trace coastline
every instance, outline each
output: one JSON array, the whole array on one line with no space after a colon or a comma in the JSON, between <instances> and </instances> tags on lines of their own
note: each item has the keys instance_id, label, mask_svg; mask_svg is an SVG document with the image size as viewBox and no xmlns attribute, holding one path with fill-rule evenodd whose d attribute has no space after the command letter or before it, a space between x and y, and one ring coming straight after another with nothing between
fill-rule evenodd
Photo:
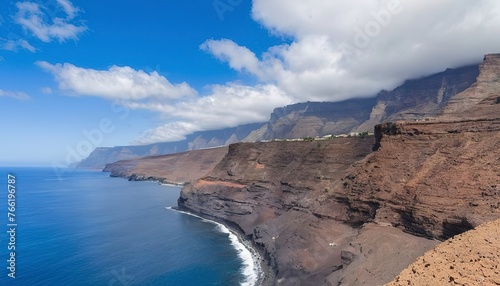
<instances>
[{"instance_id":1,"label":"coastline","mask_svg":"<svg viewBox=\"0 0 500 286\"><path fill-rule=\"evenodd\" d=\"M181 209L176 206L171 207L165 207L165 209L196 217L204 221L218 226L221 232L228 233L230 236L231 244L235 247L237 251L241 252L241 248L238 248L231 239L231 235L236 239L237 243L250 253L252 261L252 268L255 273L256 278L254 282L249 284L247 281L242 282L241 286L269 286L274 285L275 277L275 273L268 264L266 259L261 254L258 249L254 246L252 242L244 237L240 230L215 217L208 217L202 214L191 211L187 209ZM186 182L173 182L169 181L164 178L148 177L139 177L134 174L130 176L122 175L113 175L112 173L108 176L112 177L126 179L130 181L147 181L158 184L163 186L182 187L186 185ZM243 260L243 265L245 268L245 259L238 253L239 257ZM248 277L244 272L244 276ZM107 172L103 170L102 172Z\"/></svg>"},{"instance_id":2,"label":"coastline","mask_svg":"<svg viewBox=\"0 0 500 286\"><path fill-rule=\"evenodd\" d=\"M241 284L243 286L265 286L274 285L275 275L265 259L251 241L245 238L241 233L241 231L216 219L218 218L207 217L202 214L197 213L175 207L166 207L166 209L199 218L201 220L218 226L222 232L230 234L230 241L231 239L231 235L235 237L238 243L243 247L251 254L253 269L255 272L256 279L252 284L246 281ZM237 246L233 245L238 250L239 250ZM243 261L244 267L245 265L245 261ZM244 260L241 255L239 256Z\"/></svg>"},{"instance_id":3,"label":"coastline","mask_svg":"<svg viewBox=\"0 0 500 286\"><path fill-rule=\"evenodd\" d=\"M242 235L241 231L214 217L204 217L203 214L192 212L186 209L182 210L175 206L173 207L165 207L165 209L196 217L204 221L218 226L221 232L228 233L232 245L238 252L239 257L242 259L244 268L249 266L244 262L247 262L241 253L242 249L237 246L239 245L250 254L252 262L252 269L255 274L255 281L247 282L248 281L242 282L241 286L267 286L274 285L275 273L268 264L267 260L263 257L257 248L253 245L251 241L247 239ZM186 182L173 182L166 179L150 176L138 176L137 174L127 175L114 175L112 173L108 176L112 177L126 179L130 181L146 181L158 184L162 186L181 187L181 188L187 184ZM246 273L242 273L246 277L250 277Z\"/></svg>"}]
</instances>

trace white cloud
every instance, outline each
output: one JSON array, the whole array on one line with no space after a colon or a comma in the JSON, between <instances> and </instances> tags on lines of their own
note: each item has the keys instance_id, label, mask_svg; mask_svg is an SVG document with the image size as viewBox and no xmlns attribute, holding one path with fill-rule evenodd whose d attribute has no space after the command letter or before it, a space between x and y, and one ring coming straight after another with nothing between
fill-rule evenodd
<instances>
[{"instance_id":1,"label":"white cloud","mask_svg":"<svg viewBox=\"0 0 500 286\"><path fill-rule=\"evenodd\" d=\"M20 47L29 51L33 53L36 52L36 48L31 45L30 43L23 39L20 39L16 41L12 40L9 40L5 41L1 47L2 49L10 51L17 51L19 47Z\"/></svg>"},{"instance_id":2,"label":"white cloud","mask_svg":"<svg viewBox=\"0 0 500 286\"><path fill-rule=\"evenodd\" d=\"M157 128L147 131L139 143L180 140L192 132L236 126L242 124L266 121L274 108L301 101L337 101L355 97L372 96L383 89L391 89L405 80L441 71L449 67L455 67L479 62L485 53L498 52L500 45L500 2L496 0L423 0L419 1L399 0L363 0L351 1L329 0L253 0L252 17L270 31L288 39L288 43L270 47L264 53L256 55L251 49L239 45L230 39L208 40L200 45L201 49L229 65L232 69L254 76L259 82L255 87L231 83L210 86L208 91L201 96L186 83L173 84L156 72L148 73L128 67L114 66L106 70L87 69L68 64L50 64L46 62L37 62L40 67L53 74L61 89L69 95L82 95L97 96L114 100L131 109L144 109L160 113L167 123ZM35 16L41 9L27 5L26 10L35 24L39 22ZM64 7L69 20L77 12ZM68 0L58 0L63 7Z\"/></svg>"},{"instance_id":3,"label":"white cloud","mask_svg":"<svg viewBox=\"0 0 500 286\"><path fill-rule=\"evenodd\" d=\"M70 1L66 0L57 0L57 2L63 9L68 16L68 19L73 19L78 12L80 11L79 8L75 7Z\"/></svg>"},{"instance_id":4,"label":"white cloud","mask_svg":"<svg viewBox=\"0 0 500 286\"><path fill-rule=\"evenodd\" d=\"M24 101L31 100L31 97L27 94L23 92L7 91L0 89L0 97L7 97L15 99Z\"/></svg>"},{"instance_id":5,"label":"white cloud","mask_svg":"<svg viewBox=\"0 0 500 286\"><path fill-rule=\"evenodd\" d=\"M294 99L287 96L274 85L260 85L253 87L235 84L229 84L225 85L218 85L212 86L210 94L206 96L190 100L177 103L168 110L169 117L171 118L170 122L154 129L146 131L142 139L139 140L135 143L142 144L170 141L176 141L185 139L185 136L198 131L209 130L213 130L238 126L243 124L263 122L267 121L271 112L275 107L288 105L294 102Z\"/></svg>"},{"instance_id":6,"label":"white cloud","mask_svg":"<svg viewBox=\"0 0 500 286\"><path fill-rule=\"evenodd\" d=\"M493 0L470 1L466 0L419 1L399 0L369 0L347 1L315 0L310 1L294 0L253 0L252 17L275 34L283 35L292 39L291 43L272 47L261 55L256 55L250 50L227 39L206 41L201 47L236 70L248 72L265 83L273 83L289 95L302 101L311 100L321 100L336 101L354 97L375 95L380 89L391 89L405 80L441 71L449 67L455 67L479 62L485 53L498 52L500 45L500 2Z\"/></svg>"},{"instance_id":7,"label":"white cloud","mask_svg":"<svg viewBox=\"0 0 500 286\"><path fill-rule=\"evenodd\" d=\"M73 19L79 10L77 7L73 6L71 2L67 0L57 0L57 2L63 9L67 17L65 18L55 17L50 20L50 22L47 21L48 15L44 11L45 7L33 2L17 2L16 4L18 11L14 18L15 22L22 26L26 30L30 32L40 40L47 43L56 40L60 42L70 39L77 40L79 35L87 29L82 23L75 24L69 22Z\"/></svg>"},{"instance_id":8,"label":"white cloud","mask_svg":"<svg viewBox=\"0 0 500 286\"><path fill-rule=\"evenodd\" d=\"M235 127L242 124L264 122L268 120L270 114L275 107L282 106L296 102L293 98L288 96L278 88L271 84L252 86L230 83L223 85L213 85L208 87L207 93L199 97L197 92L186 83L172 84L167 79L156 72L147 73L141 70L135 70L130 67L122 67L114 66L106 70L98 70L81 68L68 63L60 64L52 64L45 62L37 62L38 66L53 75L60 89L68 95L79 96L95 96L115 101L120 104L130 109L142 109L156 112L169 121L167 124L146 132L138 142L147 143L162 141L174 141L184 139L185 136L197 131L211 130L229 127ZM47 93L53 91L49 88L43 88L43 92Z\"/></svg>"},{"instance_id":9,"label":"white cloud","mask_svg":"<svg viewBox=\"0 0 500 286\"><path fill-rule=\"evenodd\" d=\"M68 63L60 64L52 64L45 62L37 62L38 66L53 75L60 89L68 95L79 96L95 96L115 101L124 106L131 109L142 109L157 112L170 122L153 130L148 130L138 142L147 143L162 141L174 141L184 139L185 136L197 131L210 130L229 127L235 127L242 124L264 122L268 120L270 114L275 107L282 106L295 102L295 99L288 96L272 84L260 85L254 87L231 83L220 85L209 86L207 94L199 97L197 92L186 83L172 84L167 79L156 72L147 73L141 70L135 70L130 67L122 67L114 66L106 70L98 70L81 68ZM44 88L43 92L51 92L51 88Z\"/></svg>"},{"instance_id":10,"label":"white cloud","mask_svg":"<svg viewBox=\"0 0 500 286\"><path fill-rule=\"evenodd\" d=\"M158 100L167 100L178 99L184 97L196 96L197 92L186 83L174 84L170 83L167 79L156 72L147 73L141 70L135 70L130 67L126 67L113 66L106 70L87 69L75 66L69 63L59 64L51 64L47 62L41 61L36 64L43 69L53 74L59 85L60 89L74 95L81 95L96 96L114 100L139 100L151 98L155 98Z\"/></svg>"},{"instance_id":11,"label":"white cloud","mask_svg":"<svg viewBox=\"0 0 500 286\"><path fill-rule=\"evenodd\" d=\"M200 44L200 48L205 51L212 53L213 55L221 60L229 62L230 67L238 71L246 71L252 74L258 75L260 74L259 61L253 52L248 49L244 47L239 46L231 40L223 39L218 41L212 40L208 40L201 45Z\"/></svg>"}]
</instances>

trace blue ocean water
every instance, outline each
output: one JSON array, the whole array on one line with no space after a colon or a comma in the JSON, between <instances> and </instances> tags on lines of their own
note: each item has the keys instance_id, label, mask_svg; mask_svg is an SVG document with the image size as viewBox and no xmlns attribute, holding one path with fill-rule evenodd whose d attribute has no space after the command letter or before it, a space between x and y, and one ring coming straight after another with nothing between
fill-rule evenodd
<instances>
[{"instance_id":1,"label":"blue ocean water","mask_svg":"<svg viewBox=\"0 0 500 286\"><path fill-rule=\"evenodd\" d=\"M0 285L18 285L22 286L41 285L113 285L117 286L148 285L240 285L249 278L243 274L244 263L239 252L231 242L229 234L221 231L221 227L166 208L176 204L180 189L149 182L131 182L118 178L111 178L105 173L75 170L64 173L61 181L51 168L0 168L0 227L2 231L0 246L0 259L2 266ZM8 173L16 175L15 246L16 271L14 279L10 278L8 245L10 237L8 222L8 194L7 179Z\"/></svg>"}]
</instances>

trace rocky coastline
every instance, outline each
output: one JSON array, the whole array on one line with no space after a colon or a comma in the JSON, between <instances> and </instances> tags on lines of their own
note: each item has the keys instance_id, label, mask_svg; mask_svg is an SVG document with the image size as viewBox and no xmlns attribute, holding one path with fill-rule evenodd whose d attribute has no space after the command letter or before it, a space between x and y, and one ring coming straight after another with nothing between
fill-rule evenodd
<instances>
[{"instance_id":1,"label":"rocky coastline","mask_svg":"<svg viewBox=\"0 0 500 286\"><path fill-rule=\"evenodd\" d=\"M500 218L500 118L500 55L488 55L480 66L477 81L464 91L452 97L439 115L420 120L394 121L375 125L374 136L311 141L238 143L233 144L210 159L210 166L186 180L174 179L175 166L161 176L153 175L163 165L155 163L143 168L141 172L131 172L147 178L165 178L170 181L189 182L182 188L178 202L179 209L225 224L237 232L259 252L268 268L267 278L262 285L382 285L391 281L405 268L439 243L489 222ZM200 164L200 160L190 160L186 152L177 162L180 171L190 170Z\"/></svg>"}]
</instances>

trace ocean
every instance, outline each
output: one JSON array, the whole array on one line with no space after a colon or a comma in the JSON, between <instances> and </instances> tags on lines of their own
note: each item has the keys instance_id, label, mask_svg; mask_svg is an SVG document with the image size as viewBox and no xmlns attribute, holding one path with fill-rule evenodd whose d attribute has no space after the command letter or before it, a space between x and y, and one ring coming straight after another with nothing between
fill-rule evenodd
<instances>
[{"instance_id":1,"label":"ocean","mask_svg":"<svg viewBox=\"0 0 500 286\"><path fill-rule=\"evenodd\" d=\"M110 178L107 173L77 170L67 170L60 179L52 168L0 168L0 226L3 230L0 243L0 259L3 263L0 285L42 286L63 285L67 286L90 285L122 286L145 285L254 285L257 278L256 268L249 252L225 226L169 209L177 204L180 188L151 182L132 182L119 178ZM9 173L15 176L15 182L11 180L9 188ZM16 254L11 258L11 252Z\"/></svg>"}]
</instances>

